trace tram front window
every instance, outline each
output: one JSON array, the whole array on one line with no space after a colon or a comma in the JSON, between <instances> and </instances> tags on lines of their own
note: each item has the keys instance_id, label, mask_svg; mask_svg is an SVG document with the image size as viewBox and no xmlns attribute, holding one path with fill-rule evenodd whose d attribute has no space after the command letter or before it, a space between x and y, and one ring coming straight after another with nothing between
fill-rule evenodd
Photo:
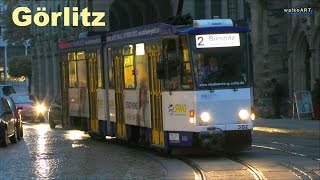
<instances>
[{"instance_id":1,"label":"tram front window","mask_svg":"<svg viewBox=\"0 0 320 180\"><path fill-rule=\"evenodd\" d=\"M193 54L195 76L197 87L201 89L210 88L227 88L248 87L249 75L248 61L246 48L241 47L226 47L212 48L194 49L192 54Z\"/></svg>"}]
</instances>

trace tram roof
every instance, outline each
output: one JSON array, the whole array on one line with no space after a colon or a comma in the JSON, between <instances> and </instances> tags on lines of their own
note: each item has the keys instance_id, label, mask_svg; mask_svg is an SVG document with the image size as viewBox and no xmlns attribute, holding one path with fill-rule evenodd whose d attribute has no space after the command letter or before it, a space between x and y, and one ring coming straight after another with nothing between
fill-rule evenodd
<instances>
[{"instance_id":1,"label":"tram roof","mask_svg":"<svg viewBox=\"0 0 320 180\"><path fill-rule=\"evenodd\" d=\"M192 27L177 29L177 33L180 34L199 34L216 33L223 33L240 32L250 32L250 30L248 27L232 26L226 26L224 27L204 27L198 28Z\"/></svg>"},{"instance_id":2,"label":"tram roof","mask_svg":"<svg viewBox=\"0 0 320 180\"><path fill-rule=\"evenodd\" d=\"M123 42L126 41L131 41L138 40L144 38L150 38L159 37L165 35L169 35L176 34L176 30L175 26L163 23L156 23L152 24L130 28L128 29L111 32L106 34L106 44Z\"/></svg>"},{"instance_id":3,"label":"tram roof","mask_svg":"<svg viewBox=\"0 0 320 180\"><path fill-rule=\"evenodd\" d=\"M89 36L85 38L75 40L71 41L62 41L58 42L58 47L59 45L60 50L64 51L73 50L71 49L88 48L93 47L100 46L102 42L102 36L98 35L93 35L95 36Z\"/></svg>"}]
</instances>

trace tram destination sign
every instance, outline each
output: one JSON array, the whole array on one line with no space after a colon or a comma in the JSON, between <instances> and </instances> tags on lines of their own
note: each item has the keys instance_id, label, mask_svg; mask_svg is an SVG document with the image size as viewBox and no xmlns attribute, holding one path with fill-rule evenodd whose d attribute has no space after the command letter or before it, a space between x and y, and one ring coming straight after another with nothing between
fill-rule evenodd
<instances>
[{"instance_id":1,"label":"tram destination sign","mask_svg":"<svg viewBox=\"0 0 320 180\"><path fill-rule=\"evenodd\" d=\"M199 48L204 48L221 47L231 47L240 46L240 38L239 33L228 33L226 34L208 34L196 35L196 47Z\"/></svg>"}]
</instances>

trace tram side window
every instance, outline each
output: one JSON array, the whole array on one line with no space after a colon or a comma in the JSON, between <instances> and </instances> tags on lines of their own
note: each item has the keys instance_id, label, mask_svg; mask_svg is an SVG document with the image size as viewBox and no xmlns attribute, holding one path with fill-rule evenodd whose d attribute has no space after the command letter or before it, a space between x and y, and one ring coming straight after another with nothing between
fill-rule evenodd
<instances>
[{"instance_id":1,"label":"tram side window","mask_svg":"<svg viewBox=\"0 0 320 180\"><path fill-rule=\"evenodd\" d=\"M164 39L162 45L163 53L162 60L167 67L167 69L166 71L168 79L165 79L164 84L165 89L171 90L175 90L179 88L179 81L178 72L179 70L178 65L178 61L176 41L175 39Z\"/></svg>"},{"instance_id":2,"label":"tram side window","mask_svg":"<svg viewBox=\"0 0 320 180\"><path fill-rule=\"evenodd\" d=\"M101 50L99 48L97 51L97 87L100 88L104 88L103 72L103 65L101 56L101 52L100 54Z\"/></svg>"},{"instance_id":3,"label":"tram side window","mask_svg":"<svg viewBox=\"0 0 320 180\"><path fill-rule=\"evenodd\" d=\"M78 52L77 55L77 64L78 72L77 70L79 85L79 87L87 87L87 73L85 56L84 52Z\"/></svg>"},{"instance_id":4,"label":"tram side window","mask_svg":"<svg viewBox=\"0 0 320 180\"><path fill-rule=\"evenodd\" d=\"M124 78L124 82L125 88L130 89L134 89L135 87L135 64L133 54L133 45L127 45L123 46L123 57L124 62L123 66Z\"/></svg>"},{"instance_id":5,"label":"tram side window","mask_svg":"<svg viewBox=\"0 0 320 180\"><path fill-rule=\"evenodd\" d=\"M109 86L110 88L114 88L114 61L112 59L111 48L108 48L107 53L107 58L108 56L107 60L109 64L108 68L109 74L108 73L109 77Z\"/></svg>"},{"instance_id":6,"label":"tram side window","mask_svg":"<svg viewBox=\"0 0 320 180\"><path fill-rule=\"evenodd\" d=\"M76 53L72 52L74 53L68 53L69 70L69 87L77 87L78 85L77 69L76 58Z\"/></svg>"},{"instance_id":7,"label":"tram side window","mask_svg":"<svg viewBox=\"0 0 320 180\"><path fill-rule=\"evenodd\" d=\"M182 88L185 89L193 89L193 81L192 76L191 65L190 61L188 45L187 36L185 35L180 37L181 52L182 70Z\"/></svg>"},{"instance_id":8,"label":"tram side window","mask_svg":"<svg viewBox=\"0 0 320 180\"><path fill-rule=\"evenodd\" d=\"M129 88L130 89L135 88L135 81L134 64L134 60L132 55L128 56L124 56L124 74L125 88Z\"/></svg>"}]
</instances>

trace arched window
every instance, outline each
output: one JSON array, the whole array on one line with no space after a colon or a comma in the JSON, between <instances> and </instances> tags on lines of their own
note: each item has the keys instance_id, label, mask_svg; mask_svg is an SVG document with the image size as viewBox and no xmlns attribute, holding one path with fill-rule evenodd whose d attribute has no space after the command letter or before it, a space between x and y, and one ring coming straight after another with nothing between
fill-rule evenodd
<instances>
[{"instance_id":1,"label":"arched window","mask_svg":"<svg viewBox=\"0 0 320 180\"><path fill-rule=\"evenodd\" d=\"M222 15L221 10L222 6L221 4L221 0L211 0L211 17L217 16L221 17Z\"/></svg>"},{"instance_id":2,"label":"arched window","mask_svg":"<svg viewBox=\"0 0 320 180\"><path fill-rule=\"evenodd\" d=\"M237 19L238 9L238 0L228 0L227 4L228 6L228 18L235 19Z\"/></svg>"},{"instance_id":3,"label":"arched window","mask_svg":"<svg viewBox=\"0 0 320 180\"><path fill-rule=\"evenodd\" d=\"M195 19L200 19L205 18L205 1L203 0L194 0L195 15Z\"/></svg>"}]
</instances>

